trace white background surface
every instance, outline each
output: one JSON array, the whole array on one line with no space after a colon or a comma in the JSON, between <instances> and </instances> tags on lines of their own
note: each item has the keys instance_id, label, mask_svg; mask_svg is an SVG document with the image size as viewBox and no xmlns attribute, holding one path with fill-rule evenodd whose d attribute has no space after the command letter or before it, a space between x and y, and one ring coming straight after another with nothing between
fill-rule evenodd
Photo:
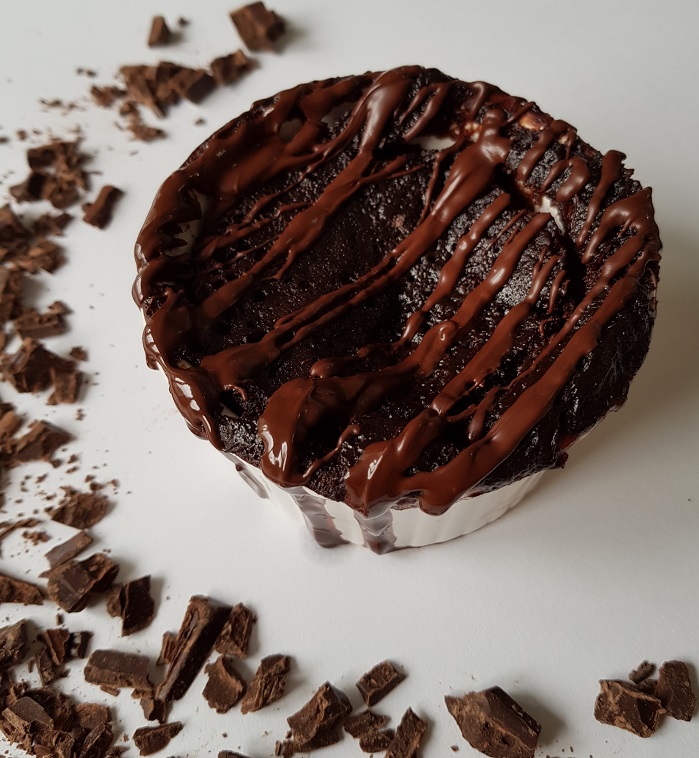
<instances>
[{"instance_id":1,"label":"white background surface","mask_svg":"<svg viewBox=\"0 0 699 758\"><path fill-rule=\"evenodd\" d=\"M461 738L443 703L443 695L501 684L543 723L540 756L692 757L697 754L699 724L667 720L649 741L595 722L591 714L599 677L621 677L642 660L685 659L699 665L699 550L697 296L699 291L697 186L698 54L699 5L687 2L413 2L276 0L273 5L294 27L282 55L259 55L260 68L238 84L217 92L199 108L183 103L162 123L170 139L148 145L132 142L113 126L114 114L92 106L86 96L91 81L75 74L76 66L95 68L100 83L110 83L119 65L168 59L200 66L240 45L226 14L236 3L132 0L113 3L24 1L5 6L0 32L0 133L13 137L16 128L50 128L61 137L77 124L84 129L87 149L94 152L95 186L110 182L126 190L111 228L102 232L75 221L65 237L69 263L52 275L41 275L36 294L43 305L59 297L73 308L70 334L46 342L60 353L79 343L89 348L92 383L84 399L86 418L78 424L69 405L50 409L1 385L0 396L75 432L81 468L73 477L53 470L45 486L50 493L68 482L78 487L87 472L121 480L113 512L92 531L122 565L122 579L153 574L159 611L150 629L123 640L101 606L67 618L70 629L96 629L95 645L157 655L162 631L177 629L190 594L203 593L227 602L246 601L260 616L251 656L240 668L249 676L262 655L287 651L297 662L288 695L269 709L243 717L236 708L225 716L211 712L202 697L203 676L171 713L186 726L164 755L203 756L237 748L253 757L270 756L290 714L327 678L359 702L353 683L364 670L387 656L404 665L410 677L376 709L391 714L393 727L408 704L432 722L422 755L476 755ZM161 377L145 368L140 344L141 320L130 296L133 242L159 183L214 129L260 98L301 81L406 63L434 65L459 78L489 80L577 126L581 135L600 150L622 149L642 182L652 186L664 247L657 326L650 355L633 386L627 405L575 448L565 471L550 473L529 500L489 528L446 545L380 556L353 546L327 551L317 547L300 523L249 492L223 457L188 433L170 400ZM1 569L34 579L45 566L41 554L71 534L71 529L51 524L55 540L29 552L19 536L5 541ZM191 19L181 44L159 52L145 46L150 17L159 12ZM0 190L25 177L23 145L15 140L0 146L0 176L15 171ZM15 471L9 513L45 507L34 491L19 496L17 485L23 473L42 474L49 466ZM117 715L126 733L143 724L138 704L122 693ZM86 109L62 115L42 110L38 98L80 99ZM100 702L114 702L75 673L60 685ZM349 738L320 755L360 755ZM28 611L41 623L52 623L54 608ZM18 619L26 609L5 606L0 618Z\"/></svg>"}]
</instances>

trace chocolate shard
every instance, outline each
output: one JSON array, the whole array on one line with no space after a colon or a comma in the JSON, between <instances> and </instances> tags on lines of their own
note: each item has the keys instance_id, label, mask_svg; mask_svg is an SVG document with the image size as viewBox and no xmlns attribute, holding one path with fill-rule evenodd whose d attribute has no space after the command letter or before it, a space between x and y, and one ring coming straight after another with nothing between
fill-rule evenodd
<instances>
[{"instance_id":1,"label":"chocolate shard","mask_svg":"<svg viewBox=\"0 0 699 758\"><path fill-rule=\"evenodd\" d=\"M45 644L47 652L55 665L59 666L66 662L70 657L70 632L64 628L48 629L39 634L39 639Z\"/></svg>"},{"instance_id":2,"label":"chocolate shard","mask_svg":"<svg viewBox=\"0 0 699 758\"><path fill-rule=\"evenodd\" d=\"M74 558L89 546L93 541L92 537L85 531L80 531L65 542L58 545L47 552L45 557L48 561L51 569Z\"/></svg>"},{"instance_id":3,"label":"chocolate shard","mask_svg":"<svg viewBox=\"0 0 699 758\"><path fill-rule=\"evenodd\" d=\"M47 591L50 598L67 612L76 612L84 609L93 596L97 593L106 591L115 579L119 571L119 565L102 553L97 553L82 561L71 560L61 564L50 571L48 576Z\"/></svg>"},{"instance_id":4,"label":"chocolate shard","mask_svg":"<svg viewBox=\"0 0 699 758\"><path fill-rule=\"evenodd\" d=\"M15 262L17 266L28 273L35 274L42 270L52 273L64 262L63 249L58 245L50 240L42 239L38 239L29 249L25 255L16 258Z\"/></svg>"},{"instance_id":5,"label":"chocolate shard","mask_svg":"<svg viewBox=\"0 0 699 758\"><path fill-rule=\"evenodd\" d=\"M2 712L3 719L11 728L11 734L23 733L28 736L35 730L40 729L53 730L54 722L44 708L30 696L22 696ZM21 742L12 736L8 735L12 741Z\"/></svg>"},{"instance_id":6,"label":"chocolate shard","mask_svg":"<svg viewBox=\"0 0 699 758\"><path fill-rule=\"evenodd\" d=\"M241 603L239 603L233 607L229 616L215 645L215 650L224 655L230 655L240 658L247 657L251 635L256 618L254 612Z\"/></svg>"},{"instance_id":7,"label":"chocolate shard","mask_svg":"<svg viewBox=\"0 0 699 758\"><path fill-rule=\"evenodd\" d=\"M133 735L133 741L142 756L151 755L164 749L170 742L183 728L183 724L179 721L152 727L142 727L136 730Z\"/></svg>"},{"instance_id":8,"label":"chocolate shard","mask_svg":"<svg viewBox=\"0 0 699 758\"><path fill-rule=\"evenodd\" d=\"M218 57L211 61L210 66L211 71L216 82L220 86L225 86L237 80L240 76L253 68L255 64L253 60L247 56L243 50L241 49L227 55Z\"/></svg>"},{"instance_id":9,"label":"chocolate shard","mask_svg":"<svg viewBox=\"0 0 699 758\"><path fill-rule=\"evenodd\" d=\"M26 656L27 648L27 628L25 620L20 620L14 624L0 628L0 673L4 673L10 668L22 662Z\"/></svg>"},{"instance_id":10,"label":"chocolate shard","mask_svg":"<svg viewBox=\"0 0 699 758\"><path fill-rule=\"evenodd\" d=\"M8 204L0 207L0 251L2 251L0 258L12 257L25 253L27 249L33 233L28 229L16 215Z\"/></svg>"},{"instance_id":11,"label":"chocolate shard","mask_svg":"<svg viewBox=\"0 0 699 758\"><path fill-rule=\"evenodd\" d=\"M383 752L387 750L395 739L395 731L391 729L380 730L372 730L364 734L359 737L359 746L362 751L366 753L374 753Z\"/></svg>"},{"instance_id":12,"label":"chocolate shard","mask_svg":"<svg viewBox=\"0 0 699 758\"><path fill-rule=\"evenodd\" d=\"M58 301L48 307L45 312L41 313L34 309L25 309L14 321L15 331L23 338L41 339L46 337L59 335L66 331L67 326L64 315L68 312L63 303Z\"/></svg>"},{"instance_id":13,"label":"chocolate shard","mask_svg":"<svg viewBox=\"0 0 699 758\"><path fill-rule=\"evenodd\" d=\"M493 687L479 692L470 692L460 698L445 696L447 708L459 727L464 738L477 750L493 758L534 758L541 725L500 687Z\"/></svg>"},{"instance_id":14,"label":"chocolate shard","mask_svg":"<svg viewBox=\"0 0 699 758\"><path fill-rule=\"evenodd\" d=\"M47 177L43 172L31 171L25 180L10 187L9 190L13 198L19 203L25 203L36 202L45 197L44 190L47 181Z\"/></svg>"},{"instance_id":15,"label":"chocolate shard","mask_svg":"<svg viewBox=\"0 0 699 758\"><path fill-rule=\"evenodd\" d=\"M286 27L284 20L273 11L267 9L263 2L254 2L230 13L231 19L245 45L251 50L255 51L260 50L274 51L276 41L284 34Z\"/></svg>"},{"instance_id":16,"label":"chocolate shard","mask_svg":"<svg viewBox=\"0 0 699 758\"><path fill-rule=\"evenodd\" d=\"M163 701L157 700L149 696L147 696L140 699L140 703L145 719L151 721L157 721L161 723L165 723L167 716L167 706Z\"/></svg>"},{"instance_id":17,"label":"chocolate shard","mask_svg":"<svg viewBox=\"0 0 699 758\"><path fill-rule=\"evenodd\" d=\"M24 277L24 273L20 270L15 268L10 269L4 266L0 268L0 323L4 323L11 318L19 315L22 289L22 281Z\"/></svg>"},{"instance_id":18,"label":"chocolate shard","mask_svg":"<svg viewBox=\"0 0 699 758\"><path fill-rule=\"evenodd\" d=\"M39 343L31 339L24 339L19 349L7 362L3 367L3 375L15 388L20 393L30 392L35 393L47 389L51 383L50 369L53 367L62 370L69 371L73 366L72 362L64 359L45 348Z\"/></svg>"},{"instance_id":19,"label":"chocolate shard","mask_svg":"<svg viewBox=\"0 0 699 758\"><path fill-rule=\"evenodd\" d=\"M26 605L38 605L43 604L43 598L40 590L36 585L14 578L0 572L0 603L16 603Z\"/></svg>"},{"instance_id":20,"label":"chocolate shard","mask_svg":"<svg viewBox=\"0 0 699 758\"><path fill-rule=\"evenodd\" d=\"M168 703L183 696L206 661L231 611L231 606L216 604L205 596L195 596L191 598L175 642L172 657L164 679L156 689L155 699Z\"/></svg>"},{"instance_id":21,"label":"chocolate shard","mask_svg":"<svg viewBox=\"0 0 699 758\"><path fill-rule=\"evenodd\" d=\"M658 680L655 690L655 694L669 714L673 718L685 721L691 721L697 705L697 698L692 688L689 670L687 664L681 661L674 660L663 663L658 672Z\"/></svg>"},{"instance_id":22,"label":"chocolate shard","mask_svg":"<svg viewBox=\"0 0 699 758\"><path fill-rule=\"evenodd\" d=\"M81 492L69 486L63 486L64 496L57 506L47 509L52 520L77 529L85 529L93 526L103 519L109 510L110 502L106 496L93 492Z\"/></svg>"},{"instance_id":23,"label":"chocolate shard","mask_svg":"<svg viewBox=\"0 0 699 758\"><path fill-rule=\"evenodd\" d=\"M171 85L174 90L179 96L197 104L204 100L216 87L216 83L214 79L208 72L203 69L193 69L183 68L177 75L173 77Z\"/></svg>"},{"instance_id":24,"label":"chocolate shard","mask_svg":"<svg viewBox=\"0 0 699 758\"><path fill-rule=\"evenodd\" d=\"M427 729L428 724L415 713L412 708L408 708L402 717L400 722L396 728L394 737L387 749L385 754L385 758L413 758L417 755L420 744Z\"/></svg>"},{"instance_id":25,"label":"chocolate shard","mask_svg":"<svg viewBox=\"0 0 699 758\"><path fill-rule=\"evenodd\" d=\"M377 714L369 710L366 710L357 714L351 714L346 717L343 722L343 727L346 732L356 739L369 732L380 729L388 723L388 717L382 714Z\"/></svg>"},{"instance_id":26,"label":"chocolate shard","mask_svg":"<svg viewBox=\"0 0 699 758\"><path fill-rule=\"evenodd\" d=\"M154 47L163 46L169 44L172 40L173 35L166 22L164 17L159 15L153 17L147 43L149 47Z\"/></svg>"},{"instance_id":27,"label":"chocolate shard","mask_svg":"<svg viewBox=\"0 0 699 758\"><path fill-rule=\"evenodd\" d=\"M405 674L398 670L393 663L387 660L378 664L364 674L359 680L356 685L366 704L370 707L377 703L405 679Z\"/></svg>"},{"instance_id":28,"label":"chocolate shard","mask_svg":"<svg viewBox=\"0 0 699 758\"><path fill-rule=\"evenodd\" d=\"M50 461L57 450L71 440L72 436L61 429L46 421L33 421L26 432L21 438L11 441L9 465L13 466L31 461L41 460Z\"/></svg>"},{"instance_id":29,"label":"chocolate shard","mask_svg":"<svg viewBox=\"0 0 699 758\"><path fill-rule=\"evenodd\" d=\"M86 631L70 633L69 644L69 653L71 658L76 658L83 659L86 657L89 644L92 637L92 632Z\"/></svg>"},{"instance_id":30,"label":"chocolate shard","mask_svg":"<svg viewBox=\"0 0 699 758\"><path fill-rule=\"evenodd\" d=\"M87 223L101 229L106 227L112 219L114 209L116 204L123 194L123 191L116 187L109 185L105 185L100 191L97 197L92 203L88 203L83 206L84 215L83 220Z\"/></svg>"},{"instance_id":31,"label":"chocolate shard","mask_svg":"<svg viewBox=\"0 0 699 758\"><path fill-rule=\"evenodd\" d=\"M225 656L219 656L214 663L206 666L205 670L208 676L208 681L203 691L203 695L210 707L220 713L225 713L238 703L246 690L246 682L234 667L232 658Z\"/></svg>"},{"instance_id":32,"label":"chocolate shard","mask_svg":"<svg viewBox=\"0 0 699 758\"><path fill-rule=\"evenodd\" d=\"M158 665L164 665L172 662L176 639L177 639L176 635L171 632L167 631L163 633L160 653L156 663Z\"/></svg>"},{"instance_id":33,"label":"chocolate shard","mask_svg":"<svg viewBox=\"0 0 699 758\"><path fill-rule=\"evenodd\" d=\"M100 686L114 689L131 688L139 692L151 692L153 687L148 675L149 660L146 656L111 650L96 650L90 656L84 670L85 681Z\"/></svg>"},{"instance_id":34,"label":"chocolate shard","mask_svg":"<svg viewBox=\"0 0 699 758\"><path fill-rule=\"evenodd\" d=\"M289 656L283 655L271 655L262 659L252 680L249 684L241 705L241 710L243 714L259 710L282 697L286 687L286 675L290 669L291 660Z\"/></svg>"},{"instance_id":35,"label":"chocolate shard","mask_svg":"<svg viewBox=\"0 0 699 758\"><path fill-rule=\"evenodd\" d=\"M664 708L660 699L649 693L644 692L634 685L626 682L615 680L600 680L600 692L595 702L594 715L597 721L624 729L644 738L650 737L657 729Z\"/></svg>"},{"instance_id":36,"label":"chocolate shard","mask_svg":"<svg viewBox=\"0 0 699 758\"><path fill-rule=\"evenodd\" d=\"M106 610L111 617L117 618L121 618L123 609L122 604L122 584L113 584L106 592Z\"/></svg>"},{"instance_id":37,"label":"chocolate shard","mask_svg":"<svg viewBox=\"0 0 699 758\"><path fill-rule=\"evenodd\" d=\"M81 372L74 367L67 370L51 367L50 371L51 383L53 391L47 399L47 405L66 404L72 404L77 402L79 397L81 388L83 384L84 376Z\"/></svg>"},{"instance_id":38,"label":"chocolate shard","mask_svg":"<svg viewBox=\"0 0 699 758\"><path fill-rule=\"evenodd\" d=\"M653 674L655 670L655 665L645 660L640 665L632 670L628 675L629 680L635 684L638 684L645 680Z\"/></svg>"},{"instance_id":39,"label":"chocolate shard","mask_svg":"<svg viewBox=\"0 0 699 758\"><path fill-rule=\"evenodd\" d=\"M35 236L39 237L62 236L65 228L74 219L70 213L64 212L57 214L53 214L49 212L41 215L35 220L33 228Z\"/></svg>"},{"instance_id":40,"label":"chocolate shard","mask_svg":"<svg viewBox=\"0 0 699 758\"><path fill-rule=\"evenodd\" d=\"M310 745L319 735L336 731L336 728L352 710L351 703L344 693L326 681L313 695L309 701L298 711L287 718L288 723L292 733L291 738L298 746L300 750Z\"/></svg>"},{"instance_id":41,"label":"chocolate shard","mask_svg":"<svg viewBox=\"0 0 699 758\"><path fill-rule=\"evenodd\" d=\"M46 686L54 681L65 673L60 666L53 661L49 652L46 648L42 648L35 657L35 663L42 685Z\"/></svg>"},{"instance_id":42,"label":"chocolate shard","mask_svg":"<svg viewBox=\"0 0 699 758\"><path fill-rule=\"evenodd\" d=\"M146 628L152 622L155 612L155 604L151 592L151 577L149 575L126 583L121 590L121 599L122 635L127 636Z\"/></svg>"}]
</instances>

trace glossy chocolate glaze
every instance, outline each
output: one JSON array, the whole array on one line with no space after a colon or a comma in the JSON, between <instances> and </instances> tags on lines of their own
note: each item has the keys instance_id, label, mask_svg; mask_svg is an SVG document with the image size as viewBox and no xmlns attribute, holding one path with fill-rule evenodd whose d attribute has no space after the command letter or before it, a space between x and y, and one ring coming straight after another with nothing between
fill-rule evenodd
<instances>
[{"instance_id":1,"label":"glossy chocolate glaze","mask_svg":"<svg viewBox=\"0 0 699 758\"><path fill-rule=\"evenodd\" d=\"M149 365L163 367L175 401L194 432L259 467L269 479L285 487L307 487L367 514L403 497L416 497L422 510L438 515L463 493L477 494L560 463L569 444L625 398L629 382L646 354L653 320L660 244L649 191L635 181L616 150L602 156L577 137L574 128L487 84L460 82L432 69L406 68L302 85L259 103L213 135L161 187L135 248L140 273L133 292L146 317L145 344Z\"/></svg>"}]
</instances>

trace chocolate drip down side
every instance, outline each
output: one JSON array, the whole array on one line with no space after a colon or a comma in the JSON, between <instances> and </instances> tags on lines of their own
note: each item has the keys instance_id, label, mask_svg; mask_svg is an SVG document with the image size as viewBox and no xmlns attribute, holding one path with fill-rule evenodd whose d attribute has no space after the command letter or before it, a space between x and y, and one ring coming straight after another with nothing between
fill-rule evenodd
<instances>
[{"instance_id":1,"label":"chocolate drip down side","mask_svg":"<svg viewBox=\"0 0 699 758\"><path fill-rule=\"evenodd\" d=\"M534 105L485 84L460 82L432 69L405 68L301 85L260 103L213 135L161 187L135 249L140 272L133 292L147 319L144 339L149 365L163 367L176 403L194 432L258 465L268 478L285 487L307 486L367 514L376 505L415 495L423 511L439 514L464 493L474 495L559 463L570 443L625 398L629 382L645 356L653 320L660 244L649 191L633 180L620 152L596 153L566 122L553 120ZM590 386L592 406L582 409L578 395ZM617 354L620 377L602 363ZM637 333L623 345L619 342L634 322Z\"/></svg>"}]
</instances>

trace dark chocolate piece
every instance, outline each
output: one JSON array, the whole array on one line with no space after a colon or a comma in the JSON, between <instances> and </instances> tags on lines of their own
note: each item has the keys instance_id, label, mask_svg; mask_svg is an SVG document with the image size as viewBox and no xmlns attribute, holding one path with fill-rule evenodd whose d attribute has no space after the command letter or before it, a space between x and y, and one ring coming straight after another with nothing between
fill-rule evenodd
<instances>
[{"instance_id":1,"label":"dark chocolate piece","mask_svg":"<svg viewBox=\"0 0 699 758\"><path fill-rule=\"evenodd\" d=\"M64 628L55 628L53 629L48 629L39 634L39 639L43 642L50 657L56 666L60 666L70 658L70 632Z\"/></svg>"},{"instance_id":2,"label":"dark chocolate piece","mask_svg":"<svg viewBox=\"0 0 699 758\"><path fill-rule=\"evenodd\" d=\"M90 94L98 106L105 108L111 107L115 102L122 99L126 94L126 90L120 87L108 85L109 86L101 86L93 85L90 90Z\"/></svg>"},{"instance_id":3,"label":"dark chocolate piece","mask_svg":"<svg viewBox=\"0 0 699 758\"><path fill-rule=\"evenodd\" d=\"M48 576L47 591L50 598L67 612L76 612L84 609L95 594L106 591L114 581L119 571L119 565L102 553L97 553L82 561L69 560L50 570Z\"/></svg>"},{"instance_id":4,"label":"dark chocolate piece","mask_svg":"<svg viewBox=\"0 0 699 758\"><path fill-rule=\"evenodd\" d=\"M59 335L66 331L67 326L64 316L67 310L63 303L57 302L48 307L45 312L41 313L34 309L26 309L13 321L17 333L23 338L41 339L46 337Z\"/></svg>"},{"instance_id":5,"label":"dark chocolate piece","mask_svg":"<svg viewBox=\"0 0 699 758\"><path fill-rule=\"evenodd\" d=\"M14 624L0 628L0 673L6 672L11 667L19 664L24 660L27 650L27 632L26 621L20 620Z\"/></svg>"},{"instance_id":6,"label":"dark chocolate piece","mask_svg":"<svg viewBox=\"0 0 699 758\"><path fill-rule=\"evenodd\" d=\"M224 655L232 655L239 658L247 657L253 627L256 620L255 613L240 602L233 607L229 616L215 645L215 650Z\"/></svg>"},{"instance_id":7,"label":"dark chocolate piece","mask_svg":"<svg viewBox=\"0 0 699 758\"><path fill-rule=\"evenodd\" d=\"M15 260L16 265L28 273L35 274L42 270L52 273L64 262L63 249L55 243L49 240L43 239L39 239L31 246L26 255L19 257Z\"/></svg>"},{"instance_id":8,"label":"dark chocolate piece","mask_svg":"<svg viewBox=\"0 0 699 758\"><path fill-rule=\"evenodd\" d=\"M356 685L366 704L370 707L377 703L405 679L405 674L398 670L390 661L386 660L376 665L362 676L359 680Z\"/></svg>"},{"instance_id":9,"label":"dark chocolate piece","mask_svg":"<svg viewBox=\"0 0 699 758\"><path fill-rule=\"evenodd\" d=\"M691 721L696 708L697 698L693 691L688 667L686 663L674 660L663 663L658 672L658 680L655 689L655 694L669 714L673 718L685 721Z\"/></svg>"},{"instance_id":10,"label":"dark chocolate piece","mask_svg":"<svg viewBox=\"0 0 699 758\"><path fill-rule=\"evenodd\" d=\"M83 382L84 375L73 366L68 370L64 370L51 367L50 374L53 391L47 399L47 405L53 405L66 403L72 404L77 402Z\"/></svg>"},{"instance_id":11,"label":"dark chocolate piece","mask_svg":"<svg viewBox=\"0 0 699 758\"><path fill-rule=\"evenodd\" d=\"M44 646L35 657L35 663L40 679L42 686L46 686L65 674L65 671L52 659L49 651Z\"/></svg>"},{"instance_id":12,"label":"dark chocolate piece","mask_svg":"<svg viewBox=\"0 0 699 758\"><path fill-rule=\"evenodd\" d=\"M16 603L26 605L38 605L43 604L43 598L41 592L37 586L28 582L11 577L3 573L0 573L0 603Z\"/></svg>"},{"instance_id":13,"label":"dark chocolate piece","mask_svg":"<svg viewBox=\"0 0 699 758\"><path fill-rule=\"evenodd\" d=\"M89 645L92 636L92 632L86 631L70 633L69 646L70 657L82 659L86 658Z\"/></svg>"},{"instance_id":14,"label":"dark chocolate piece","mask_svg":"<svg viewBox=\"0 0 699 758\"><path fill-rule=\"evenodd\" d=\"M158 686L155 692L155 699L168 703L181 698L188 689L196 676L203 666L211 651L231 610L230 606L214 604L209 598L202 596L193 596L190 601L173 647L172 660L168 667L164 680Z\"/></svg>"},{"instance_id":15,"label":"dark chocolate piece","mask_svg":"<svg viewBox=\"0 0 699 758\"><path fill-rule=\"evenodd\" d=\"M122 635L126 636L146 628L152 622L155 612L155 604L151 592L151 577L148 575L124 584L120 593L121 616L123 621L122 626Z\"/></svg>"},{"instance_id":16,"label":"dark chocolate piece","mask_svg":"<svg viewBox=\"0 0 699 758\"><path fill-rule=\"evenodd\" d=\"M179 721L152 727L142 727L136 730L133 735L133 741L142 756L151 755L164 749L170 742L183 728L183 724Z\"/></svg>"},{"instance_id":17,"label":"dark chocolate piece","mask_svg":"<svg viewBox=\"0 0 699 758\"><path fill-rule=\"evenodd\" d=\"M416 758L420 744L427 729L428 724L415 713L412 708L408 708L402 717L395 731L395 735L385 754L385 758Z\"/></svg>"},{"instance_id":18,"label":"dark chocolate piece","mask_svg":"<svg viewBox=\"0 0 699 758\"><path fill-rule=\"evenodd\" d=\"M464 738L477 750L493 758L534 758L539 735L541 730L540 724L500 687L493 687L479 692L470 692L460 698L449 696L445 697L447 708L459 727Z\"/></svg>"},{"instance_id":19,"label":"dark chocolate piece","mask_svg":"<svg viewBox=\"0 0 699 758\"><path fill-rule=\"evenodd\" d=\"M65 542L58 545L47 552L45 557L48 561L51 569L74 558L94 542L92 538L86 531L80 531Z\"/></svg>"},{"instance_id":20,"label":"dark chocolate piece","mask_svg":"<svg viewBox=\"0 0 699 758\"><path fill-rule=\"evenodd\" d=\"M123 608L122 607L122 584L116 583L109 587L106 593L105 603L108 614L112 617L117 618L121 618Z\"/></svg>"},{"instance_id":21,"label":"dark chocolate piece","mask_svg":"<svg viewBox=\"0 0 699 758\"><path fill-rule=\"evenodd\" d=\"M298 746L299 750L303 750L304 746L310 746L321 734L334 733L341 722L352 710L351 703L344 693L326 681L301 709L287 718L287 722L291 730L291 738Z\"/></svg>"},{"instance_id":22,"label":"dark chocolate piece","mask_svg":"<svg viewBox=\"0 0 699 758\"><path fill-rule=\"evenodd\" d=\"M651 736L659 726L660 718L664 710L662 702L652 694L644 692L634 685L626 682L615 680L600 680L600 692L595 702L594 715L597 721L627 730L640 737L646 738Z\"/></svg>"},{"instance_id":23,"label":"dark chocolate piece","mask_svg":"<svg viewBox=\"0 0 699 758\"><path fill-rule=\"evenodd\" d=\"M225 713L238 703L245 691L246 687L245 681L235 668L231 657L220 655L215 662L206 666L205 670L208 676L208 681L203 691L203 695L210 707L220 713Z\"/></svg>"},{"instance_id":24,"label":"dark chocolate piece","mask_svg":"<svg viewBox=\"0 0 699 758\"><path fill-rule=\"evenodd\" d=\"M220 86L225 86L235 81L243 74L249 71L254 65L254 61L246 55L243 50L238 50L228 55L218 57L211 61L210 66L211 71L216 82Z\"/></svg>"},{"instance_id":25,"label":"dark chocolate piece","mask_svg":"<svg viewBox=\"0 0 699 758\"><path fill-rule=\"evenodd\" d=\"M346 717L343 722L343 728L354 738L360 737L368 732L380 729L388 723L388 717L382 714L377 714L369 710L366 710L357 714L351 714Z\"/></svg>"},{"instance_id":26,"label":"dark chocolate piece","mask_svg":"<svg viewBox=\"0 0 699 758\"><path fill-rule=\"evenodd\" d=\"M76 529L86 529L93 526L103 519L110 507L110 502L106 496L93 492L81 492L69 486L63 486L64 496L57 506L48 508L47 511L53 520Z\"/></svg>"},{"instance_id":27,"label":"dark chocolate piece","mask_svg":"<svg viewBox=\"0 0 699 758\"><path fill-rule=\"evenodd\" d=\"M51 367L69 371L73 368L73 362L62 358L49 350L39 343L31 339L24 339L18 350L3 367L4 377L21 393L29 392L36 393L48 388L51 383Z\"/></svg>"},{"instance_id":28,"label":"dark chocolate piece","mask_svg":"<svg viewBox=\"0 0 699 758\"><path fill-rule=\"evenodd\" d=\"M31 230L26 227L8 204L0 207L0 259L12 258L12 257L23 254L27 251L32 235Z\"/></svg>"},{"instance_id":29,"label":"dark chocolate piece","mask_svg":"<svg viewBox=\"0 0 699 758\"><path fill-rule=\"evenodd\" d=\"M22 437L12 441L9 452L10 454L9 465L13 466L35 460L51 461L55 452L72 439L71 435L50 423L45 421L33 421L26 432Z\"/></svg>"},{"instance_id":30,"label":"dark chocolate piece","mask_svg":"<svg viewBox=\"0 0 699 758\"><path fill-rule=\"evenodd\" d=\"M230 13L231 19L244 43L252 51L264 50L271 51L275 50L275 43L285 32L285 22L278 14L267 9L263 2L254 2Z\"/></svg>"},{"instance_id":31,"label":"dark chocolate piece","mask_svg":"<svg viewBox=\"0 0 699 758\"><path fill-rule=\"evenodd\" d=\"M386 751L395 739L395 731L391 729L380 730L374 729L359 736L359 746L362 751L368 753L376 753Z\"/></svg>"},{"instance_id":32,"label":"dark chocolate piece","mask_svg":"<svg viewBox=\"0 0 699 758\"><path fill-rule=\"evenodd\" d=\"M19 315L21 298L23 273L21 270L13 268L12 269L2 266L0 269L0 323L4 323L11 318Z\"/></svg>"},{"instance_id":33,"label":"dark chocolate piece","mask_svg":"<svg viewBox=\"0 0 699 758\"><path fill-rule=\"evenodd\" d=\"M56 214L48 212L38 217L35 221L33 227L34 234L38 237L63 236L63 231L72 221L73 217L70 213L64 212Z\"/></svg>"},{"instance_id":34,"label":"dark chocolate piece","mask_svg":"<svg viewBox=\"0 0 699 758\"><path fill-rule=\"evenodd\" d=\"M84 215L83 220L87 223L101 229L106 227L112 219L114 209L116 204L123 194L123 191L116 187L109 185L104 185L100 191L97 197L94 201L83 206Z\"/></svg>"},{"instance_id":35,"label":"dark chocolate piece","mask_svg":"<svg viewBox=\"0 0 699 758\"><path fill-rule=\"evenodd\" d=\"M167 631L163 633L163 634L160 654L157 661L157 665L162 665L172 663L177 636L171 632Z\"/></svg>"},{"instance_id":36,"label":"dark chocolate piece","mask_svg":"<svg viewBox=\"0 0 699 758\"><path fill-rule=\"evenodd\" d=\"M158 15L153 17L148 39L148 46L151 47L163 46L169 44L172 40L172 33L167 24L163 16Z\"/></svg>"},{"instance_id":37,"label":"dark chocolate piece","mask_svg":"<svg viewBox=\"0 0 699 758\"><path fill-rule=\"evenodd\" d=\"M179 96L192 102L198 104L216 88L216 83L214 79L208 72L203 69L190 69L184 68L172 78L172 87Z\"/></svg>"},{"instance_id":38,"label":"dark chocolate piece","mask_svg":"<svg viewBox=\"0 0 699 758\"><path fill-rule=\"evenodd\" d=\"M291 660L289 656L283 655L271 655L264 657L261 661L252 680L249 684L241 704L241 710L243 714L259 710L282 697L286 687L286 676L290 669Z\"/></svg>"},{"instance_id":39,"label":"dark chocolate piece","mask_svg":"<svg viewBox=\"0 0 699 758\"><path fill-rule=\"evenodd\" d=\"M148 674L149 660L146 656L111 650L96 650L90 656L84 670L85 680L90 683L111 689L131 688L138 692L151 692L153 687Z\"/></svg>"}]
</instances>

